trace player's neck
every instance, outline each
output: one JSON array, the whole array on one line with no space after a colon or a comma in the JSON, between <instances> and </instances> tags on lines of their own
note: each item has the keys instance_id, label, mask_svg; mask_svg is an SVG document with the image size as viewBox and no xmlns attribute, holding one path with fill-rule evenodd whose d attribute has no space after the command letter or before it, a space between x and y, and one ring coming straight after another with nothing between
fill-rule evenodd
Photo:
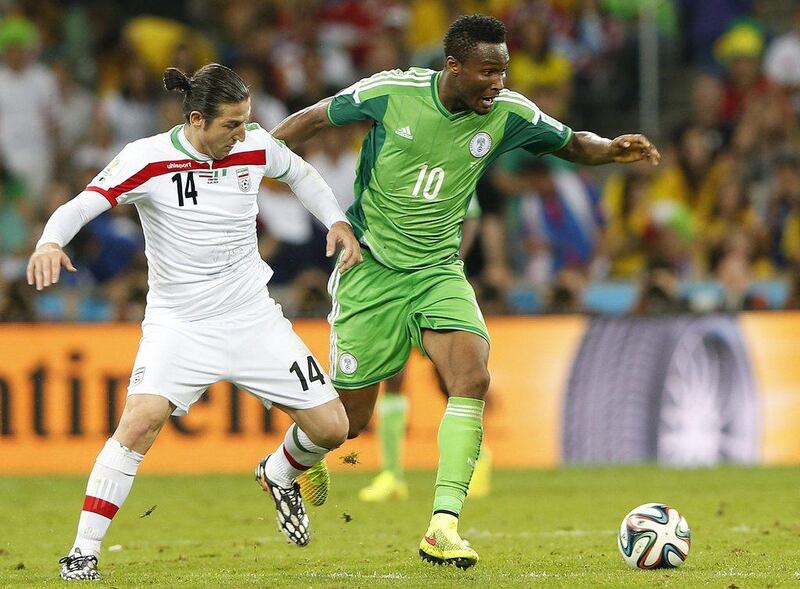
<instances>
[{"instance_id":1,"label":"player's neck","mask_svg":"<svg viewBox=\"0 0 800 589\"><path fill-rule=\"evenodd\" d=\"M211 156L205 152L204 148L197 135L194 129L191 125L184 124L181 132L185 138L198 154L211 159Z\"/></svg>"},{"instance_id":2,"label":"player's neck","mask_svg":"<svg viewBox=\"0 0 800 589\"><path fill-rule=\"evenodd\" d=\"M450 113L454 114L468 109L465 104L458 98L454 88L452 76L445 68L440 74L437 85L437 92L441 103Z\"/></svg>"}]
</instances>

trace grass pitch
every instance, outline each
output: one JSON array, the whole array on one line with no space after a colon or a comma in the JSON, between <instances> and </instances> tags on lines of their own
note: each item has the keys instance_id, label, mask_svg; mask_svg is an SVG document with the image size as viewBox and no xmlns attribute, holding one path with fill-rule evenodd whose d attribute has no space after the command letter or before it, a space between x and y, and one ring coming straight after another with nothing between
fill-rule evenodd
<instances>
[{"instance_id":1,"label":"grass pitch","mask_svg":"<svg viewBox=\"0 0 800 589\"><path fill-rule=\"evenodd\" d=\"M417 555L417 545L426 528L432 495L433 472L410 473L411 499L401 503L366 505L356 499L357 490L370 479L355 466L353 472L333 474L333 493L324 507L310 509L313 532L312 544L302 549L287 544L276 528L272 503L247 473L237 476L169 477L141 475L107 535L99 567L105 578L94 587L426 587L460 587L671 588L712 587L728 589L800 586L800 468L715 469L682 471L640 467L495 472L492 497L467 502L460 529L478 550L482 560L469 571L425 565ZM57 560L70 547L85 485L84 477L44 477L36 478L0 478L0 587L40 587L65 586L57 577ZM692 548L686 564L677 570L643 571L627 569L616 549L616 533L622 517L635 505L658 500L677 507L686 517L692 530Z\"/></svg>"}]
</instances>

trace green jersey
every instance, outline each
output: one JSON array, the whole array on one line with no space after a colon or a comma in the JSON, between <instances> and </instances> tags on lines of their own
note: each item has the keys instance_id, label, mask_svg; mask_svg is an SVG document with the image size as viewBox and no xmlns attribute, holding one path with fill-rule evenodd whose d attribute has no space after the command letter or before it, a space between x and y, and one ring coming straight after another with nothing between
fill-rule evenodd
<instances>
[{"instance_id":1,"label":"green jersey","mask_svg":"<svg viewBox=\"0 0 800 589\"><path fill-rule=\"evenodd\" d=\"M422 68L412 68L406 71L395 70L378 73L339 92L329 105L328 116L332 124L338 126L369 119L375 121L362 144L355 183L355 201L347 212L357 237L369 248L380 263L397 270L416 270L452 261L459 248L462 222L479 178L488 165L502 153L521 147L537 155L552 153L564 147L571 138L572 130L540 111L534 103L516 92L502 89L489 114L479 115L471 111L451 113L442 105L438 93L439 72Z\"/></svg>"}]
</instances>

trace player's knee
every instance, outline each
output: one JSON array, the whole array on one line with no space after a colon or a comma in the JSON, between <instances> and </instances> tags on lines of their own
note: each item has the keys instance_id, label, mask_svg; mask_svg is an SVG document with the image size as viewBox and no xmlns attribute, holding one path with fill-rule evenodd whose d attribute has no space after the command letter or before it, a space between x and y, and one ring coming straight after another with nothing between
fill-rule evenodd
<instances>
[{"instance_id":1,"label":"player's knee","mask_svg":"<svg viewBox=\"0 0 800 589\"><path fill-rule=\"evenodd\" d=\"M347 439L349 431L349 422L344 412L341 416L337 416L337 419L331 421L331 422L322 435L324 439L320 445L331 450L340 447Z\"/></svg>"},{"instance_id":2,"label":"player's knee","mask_svg":"<svg viewBox=\"0 0 800 589\"><path fill-rule=\"evenodd\" d=\"M347 438L349 427L348 418L343 408L340 406L331 411L326 411L323 415L319 415L315 421L311 423L304 424L303 428L306 434L313 443L324 448L331 450L337 448L342 445Z\"/></svg>"},{"instance_id":3,"label":"player's knee","mask_svg":"<svg viewBox=\"0 0 800 589\"><path fill-rule=\"evenodd\" d=\"M488 369L484 366L477 366L454 379L453 385L447 387L449 396L464 396L474 398L483 399L488 391L490 384L490 375Z\"/></svg>"},{"instance_id":4,"label":"player's knee","mask_svg":"<svg viewBox=\"0 0 800 589\"><path fill-rule=\"evenodd\" d=\"M145 440L152 441L161 429L168 416L168 410L159 403L140 402L129 400L122 415L115 437L122 440L123 445L131 447Z\"/></svg>"},{"instance_id":5,"label":"player's knee","mask_svg":"<svg viewBox=\"0 0 800 589\"><path fill-rule=\"evenodd\" d=\"M130 447L137 446L142 442L154 439L163 425L164 421L162 417L153 413L149 413L145 411L133 411L121 420L116 432L115 437L121 439L123 444Z\"/></svg>"},{"instance_id":6,"label":"player's knee","mask_svg":"<svg viewBox=\"0 0 800 589\"><path fill-rule=\"evenodd\" d=\"M367 427L371 415L369 414L358 413L358 414L349 416L349 429L347 439L354 439Z\"/></svg>"}]
</instances>

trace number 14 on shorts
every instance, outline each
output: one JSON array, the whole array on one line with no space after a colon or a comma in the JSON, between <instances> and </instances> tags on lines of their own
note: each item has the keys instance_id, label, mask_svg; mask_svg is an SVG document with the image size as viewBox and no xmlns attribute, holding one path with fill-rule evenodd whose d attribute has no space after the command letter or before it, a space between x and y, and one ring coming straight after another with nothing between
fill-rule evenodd
<instances>
[{"instance_id":1,"label":"number 14 on shorts","mask_svg":"<svg viewBox=\"0 0 800 589\"><path fill-rule=\"evenodd\" d=\"M307 367L306 374L304 374L299 363L296 360L289 369L289 372L294 373L297 377L304 392L309 390L309 382L312 383L317 381L324 385L325 383L324 374L320 369L313 356L309 355L306 359ZM307 373L308 378L305 377Z\"/></svg>"}]
</instances>

